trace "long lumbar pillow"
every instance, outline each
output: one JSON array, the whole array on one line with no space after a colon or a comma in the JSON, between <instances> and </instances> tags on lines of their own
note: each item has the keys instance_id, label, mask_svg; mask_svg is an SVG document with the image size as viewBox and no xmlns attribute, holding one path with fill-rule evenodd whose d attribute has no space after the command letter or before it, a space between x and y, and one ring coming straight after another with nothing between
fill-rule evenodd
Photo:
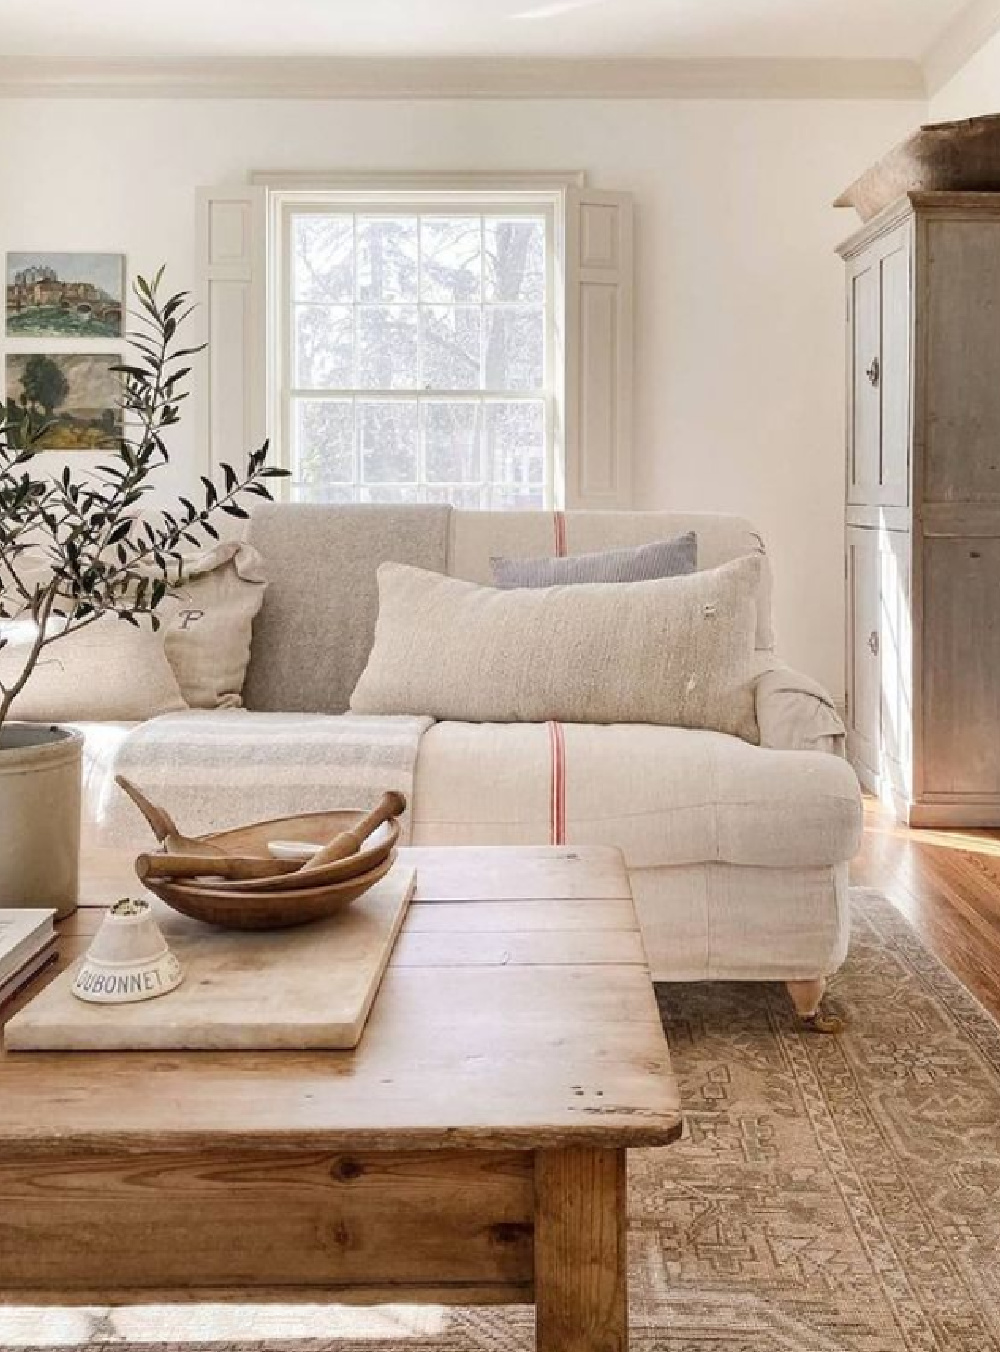
<instances>
[{"instance_id":1,"label":"long lumbar pillow","mask_svg":"<svg viewBox=\"0 0 1000 1353\"><path fill-rule=\"evenodd\" d=\"M494 585L501 588L546 587L557 585L634 582L689 574L697 568L697 538L694 531L665 540L637 546L561 557L513 558L501 556L490 558Z\"/></svg>"},{"instance_id":2,"label":"long lumbar pillow","mask_svg":"<svg viewBox=\"0 0 1000 1353\"><path fill-rule=\"evenodd\" d=\"M368 714L415 714L471 722L636 722L713 729L758 741L751 678L761 560L749 555L712 570L664 580L507 591L486 587L404 565L385 563L378 570L380 604L373 650L351 698L352 711Z\"/></svg>"}]
</instances>

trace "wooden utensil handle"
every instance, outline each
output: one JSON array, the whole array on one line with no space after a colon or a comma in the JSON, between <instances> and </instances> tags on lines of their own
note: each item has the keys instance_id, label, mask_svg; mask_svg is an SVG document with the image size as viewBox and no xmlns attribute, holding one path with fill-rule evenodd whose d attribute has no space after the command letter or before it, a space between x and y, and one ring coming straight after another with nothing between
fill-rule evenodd
<instances>
[{"instance_id":1,"label":"wooden utensil handle","mask_svg":"<svg viewBox=\"0 0 1000 1353\"><path fill-rule=\"evenodd\" d=\"M275 878L297 872L300 868L300 862L294 861L248 857L204 856L173 854L165 855L144 853L139 855L135 862L136 873L140 880L179 878L212 877L235 880Z\"/></svg>"},{"instance_id":2,"label":"wooden utensil handle","mask_svg":"<svg viewBox=\"0 0 1000 1353\"><path fill-rule=\"evenodd\" d=\"M148 822L158 840L163 841L168 835L179 835L175 822L165 810L154 804L129 780L124 775L116 774L115 781L130 798Z\"/></svg>"},{"instance_id":3,"label":"wooden utensil handle","mask_svg":"<svg viewBox=\"0 0 1000 1353\"><path fill-rule=\"evenodd\" d=\"M314 855L302 868L302 872L309 872L324 865L338 861L358 852L366 838L379 826L393 818L400 816L406 809L406 797L395 791L387 791L376 806L351 829L341 833Z\"/></svg>"}]
</instances>

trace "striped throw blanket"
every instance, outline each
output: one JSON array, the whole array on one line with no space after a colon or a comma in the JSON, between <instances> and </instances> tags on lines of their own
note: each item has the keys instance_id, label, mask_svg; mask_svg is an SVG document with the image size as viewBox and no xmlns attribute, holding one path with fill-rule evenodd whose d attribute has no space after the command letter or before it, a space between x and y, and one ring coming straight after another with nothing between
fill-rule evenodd
<instances>
[{"instance_id":1,"label":"striped throw blanket","mask_svg":"<svg viewBox=\"0 0 1000 1353\"><path fill-rule=\"evenodd\" d=\"M370 717L354 715L277 714L232 710L186 712L161 716L138 726L119 743L104 764L101 785L89 791L91 826L97 845L142 849L151 845L150 830L135 807L114 782L114 774L123 774L172 815L183 833L194 834L226 829L250 822L304 812L371 807L385 790L399 790L411 802L414 770L420 738L433 721L422 717ZM403 821L402 841L409 840L409 809Z\"/></svg>"}]
</instances>

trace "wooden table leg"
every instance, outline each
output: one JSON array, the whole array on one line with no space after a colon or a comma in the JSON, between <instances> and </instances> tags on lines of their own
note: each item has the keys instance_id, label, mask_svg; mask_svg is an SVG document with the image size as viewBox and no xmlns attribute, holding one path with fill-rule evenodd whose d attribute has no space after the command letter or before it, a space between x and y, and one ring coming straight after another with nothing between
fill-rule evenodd
<instances>
[{"instance_id":1,"label":"wooden table leg","mask_svg":"<svg viewBox=\"0 0 1000 1353\"><path fill-rule=\"evenodd\" d=\"M536 1313L536 1346L540 1350L618 1351L628 1348L626 1245L626 1151L575 1148L535 1152L534 1266Z\"/></svg>"}]
</instances>

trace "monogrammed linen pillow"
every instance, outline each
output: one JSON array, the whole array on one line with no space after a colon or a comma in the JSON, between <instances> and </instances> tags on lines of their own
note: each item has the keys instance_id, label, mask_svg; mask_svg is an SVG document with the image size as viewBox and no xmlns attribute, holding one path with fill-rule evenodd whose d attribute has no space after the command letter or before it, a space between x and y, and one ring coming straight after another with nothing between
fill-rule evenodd
<instances>
[{"instance_id":1,"label":"monogrammed linen pillow","mask_svg":"<svg viewBox=\"0 0 1000 1353\"><path fill-rule=\"evenodd\" d=\"M180 582L172 586L167 600L172 603L163 615L162 640L167 658L188 705L194 708L230 708L240 706L250 654L253 621L263 602L265 585L260 554L246 542L228 541L201 553L184 556Z\"/></svg>"},{"instance_id":2,"label":"monogrammed linen pillow","mask_svg":"<svg viewBox=\"0 0 1000 1353\"><path fill-rule=\"evenodd\" d=\"M746 556L714 569L662 580L510 590L490 588L403 565L384 563L378 570L380 604L373 650L351 699L352 711L368 714L415 714L471 722L633 722L713 729L758 742L752 681L756 620L756 597L762 569L760 556Z\"/></svg>"}]
</instances>

